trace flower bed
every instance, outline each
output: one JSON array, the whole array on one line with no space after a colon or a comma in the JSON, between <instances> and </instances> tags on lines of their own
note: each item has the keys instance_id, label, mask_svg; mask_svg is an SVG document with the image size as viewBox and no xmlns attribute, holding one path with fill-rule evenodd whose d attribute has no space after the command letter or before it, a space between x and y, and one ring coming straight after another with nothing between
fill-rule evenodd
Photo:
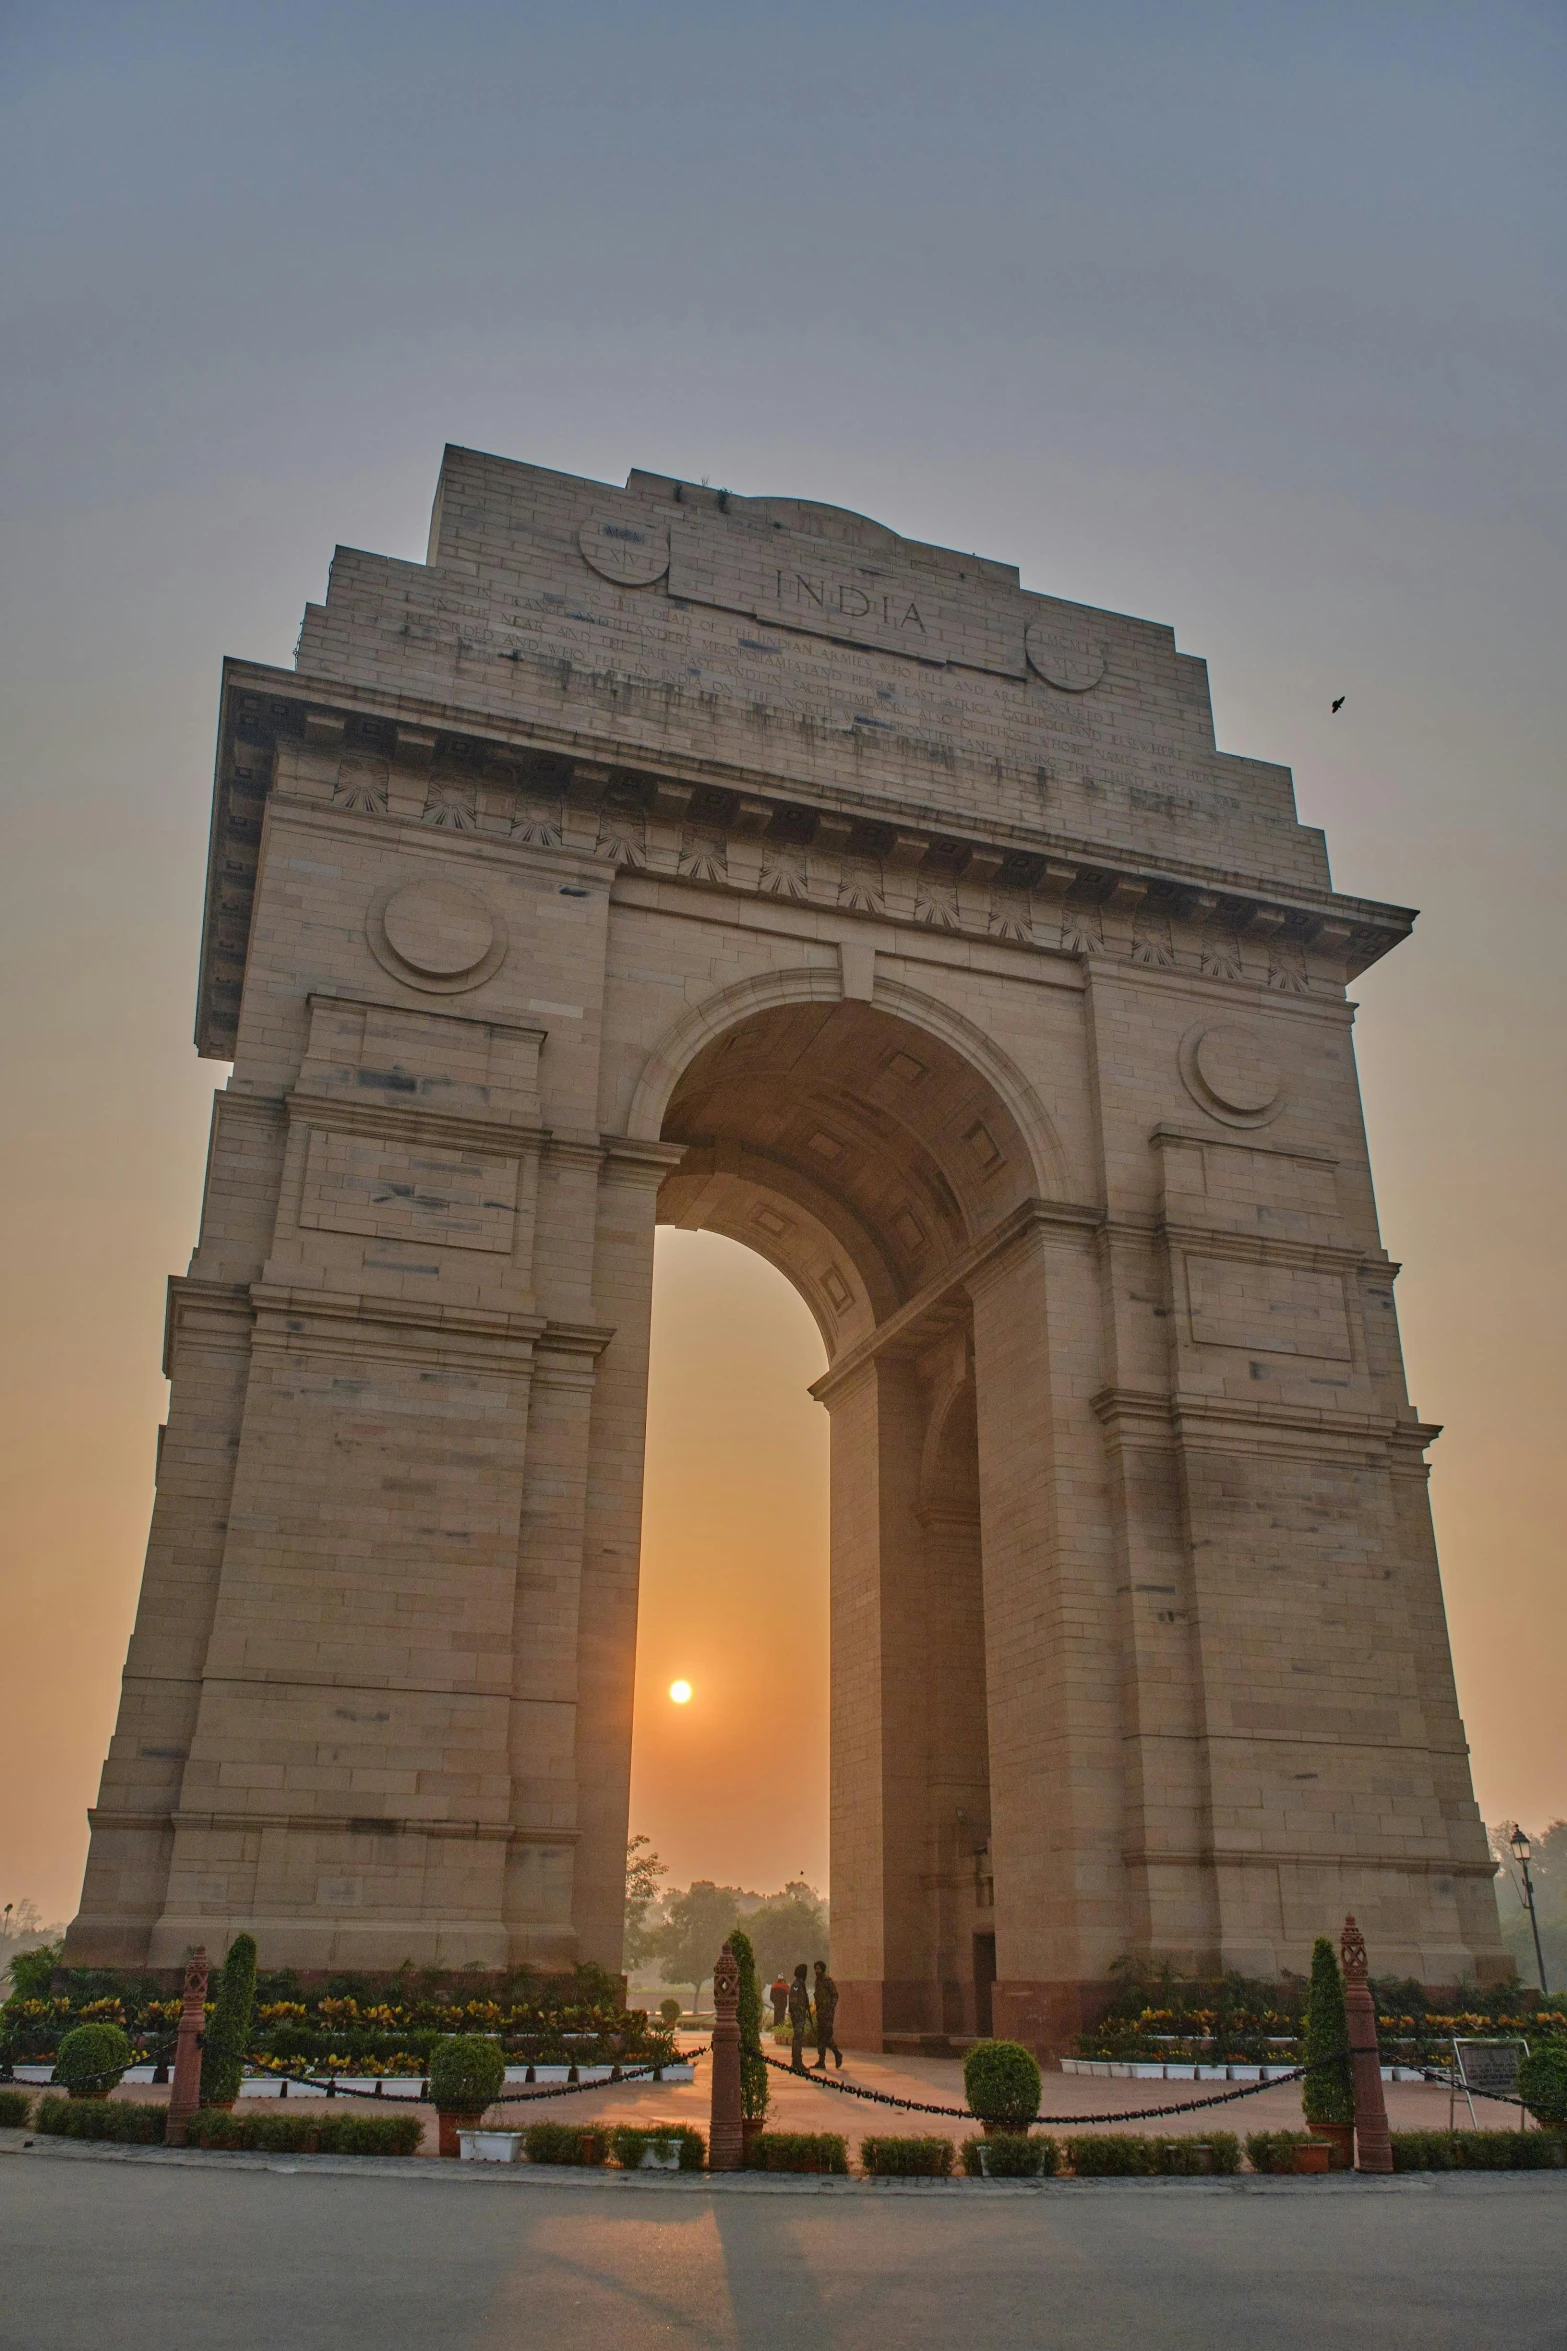
<instances>
[{"instance_id":1,"label":"flower bed","mask_svg":"<svg viewBox=\"0 0 1567 2351\"><path fill-rule=\"evenodd\" d=\"M477 2034L497 2039L512 2066L670 2063L676 2054L672 2033L622 2004L619 1980L586 1966L566 1976L545 1977L523 1968L503 1978L407 1970L390 1979L340 1975L323 1988L310 1988L289 1972L258 1975L254 2024L244 2058L253 2070L375 2078L422 2078L435 2042L444 2036ZM118 2026L129 2035L136 2059L167 2062L172 2056L181 2003L151 1976L58 1968L56 1951L25 1954L17 1964L17 1990L0 2011L0 2061L52 2063L64 2035L83 2024Z\"/></svg>"}]
</instances>

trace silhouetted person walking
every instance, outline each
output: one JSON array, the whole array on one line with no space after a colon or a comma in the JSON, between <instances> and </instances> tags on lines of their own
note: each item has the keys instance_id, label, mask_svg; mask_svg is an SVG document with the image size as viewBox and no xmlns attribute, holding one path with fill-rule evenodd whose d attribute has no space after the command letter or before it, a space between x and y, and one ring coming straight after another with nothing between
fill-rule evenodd
<instances>
[{"instance_id":1,"label":"silhouetted person walking","mask_svg":"<svg viewBox=\"0 0 1567 2351\"><path fill-rule=\"evenodd\" d=\"M835 2040L835 2020L839 1994L835 1981L827 1971L825 1961L815 1962L815 2015L817 2058L816 2070L825 2070L827 2053L830 2049L840 2071L843 2063L842 2053Z\"/></svg>"},{"instance_id":2,"label":"silhouetted person walking","mask_svg":"<svg viewBox=\"0 0 1567 2351\"><path fill-rule=\"evenodd\" d=\"M792 2034L791 2070L797 2073L804 2071L803 2050L806 2038L812 2027L812 2015L806 1963L802 1962L796 1966L788 1994L788 2013Z\"/></svg>"}]
</instances>

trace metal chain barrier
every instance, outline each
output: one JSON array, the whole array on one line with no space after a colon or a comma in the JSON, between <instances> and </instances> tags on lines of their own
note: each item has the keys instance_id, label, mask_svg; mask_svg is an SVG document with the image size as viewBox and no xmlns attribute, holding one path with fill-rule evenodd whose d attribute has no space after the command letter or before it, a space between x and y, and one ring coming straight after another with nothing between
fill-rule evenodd
<instances>
[{"instance_id":1,"label":"metal chain barrier","mask_svg":"<svg viewBox=\"0 0 1567 2351\"><path fill-rule=\"evenodd\" d=\"M1265 2081L1175 2105L1126 2110L1103 2114L1035 2115L1032 2121L1066 2124L1093 2124L1155 2119L1234 2103L1304 2078L1307 2073L1341 2062L1350 2055L1348 2048ZM960 2109L901 2098L861 2087L810 2069L802 2069L797 2078L805 2078L817 2087L900 2110L972 2121L979 2120L968 2107ZM764 2062L779 2072L795 2076L794 2066L764 2056Z\"/></svg>"}]
</instances>

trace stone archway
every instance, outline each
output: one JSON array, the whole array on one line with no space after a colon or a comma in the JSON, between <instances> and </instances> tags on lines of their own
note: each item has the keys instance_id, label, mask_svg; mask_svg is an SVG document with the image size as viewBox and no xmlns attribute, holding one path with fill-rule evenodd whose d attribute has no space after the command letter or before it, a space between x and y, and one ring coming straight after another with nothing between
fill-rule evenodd
<instances>
[{"instance_id":1,"label":"stone archway","mask_svg":"<svg viewBox=\"0 0 1567 2351\"><path fill-rule=\"evenodd\" d=\"M915 542L840 510L634 474L623 490L449 449L422 567L341 549L291 670L225 665L197 1037L233 1074L217 1098L198 1249L168 1297L170 1401L140 1603L69 1958L164 1968L246 1926L271 1966L619 1964L653 1231L659 1217L728 1231L783 1266L823 1328L832 1430L834 1882L845 2027L861 2044L994 2026L1045 2049L1064 2043L1125 1953L1187 1969L1303 1967L1322 1924L1355 1913L1387 1970L1439 1984L1506 1971L1447 1649L1419 1422L1407 1398L1360 1114L1346 984L1408 932L1408 912L1333 892L1320 835L1296 822L1288 773L1216 749L1203 668L1159 625L1030 593L1009 565Z\"/></svg>"}]
</instances>

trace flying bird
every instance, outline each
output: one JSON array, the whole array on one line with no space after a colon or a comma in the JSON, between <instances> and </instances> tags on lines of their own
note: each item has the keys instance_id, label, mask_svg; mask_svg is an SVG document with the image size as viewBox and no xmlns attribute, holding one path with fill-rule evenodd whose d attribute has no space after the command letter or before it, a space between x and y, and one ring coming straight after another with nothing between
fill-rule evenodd
<instances>
[{"instance_id":1,"label":"flying bird","mask_svg":"<svg viewBox=\"0 0 1567 2351\"><path fill-rule=\"evenodd\" d=\"M1342 695L1332 701L1331 708L1331 714L1337 714L1342 707L1347 696Z\"/></svg>"}]
</instances>

